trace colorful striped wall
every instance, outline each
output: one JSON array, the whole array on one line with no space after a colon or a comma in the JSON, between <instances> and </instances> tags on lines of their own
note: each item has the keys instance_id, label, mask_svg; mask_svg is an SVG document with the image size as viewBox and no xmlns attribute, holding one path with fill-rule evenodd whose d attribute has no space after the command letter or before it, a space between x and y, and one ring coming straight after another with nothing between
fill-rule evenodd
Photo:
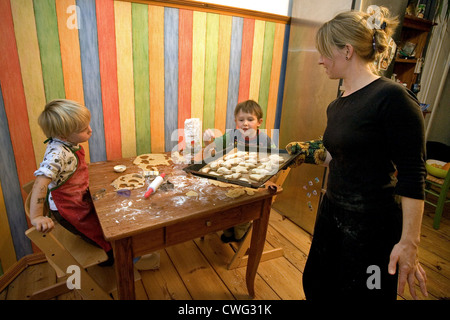
<instances>
[{"instance_id":1,"label":"colorful striped wall","mask_svg":"<svg viewBox=\"0 0 450 320\"><path fill-rule=\"evenodd\" d=\"M185 6L161 7L161 1L65 0L0 0L0 223L9 222L10 238L1 227L0 258L5 265L7 248L14 247L16 259L32 252L31 246L23 233L28 227L23 208L24 194L20 187L32 179L45 151L44 136L37 124L37 118L46 103L54 98L67 98L84 103L91 110L93 135L85 145L89 161L94 162L133 156L144 153L170 151L178 147L179 139L176 129L183 128L184 120L193 117L202 119L203 128L215 128L223 132L234 127L233 110L238 102L249 98L258 101L263 108L265 117L262 128L271 129L279 127L289 26L287 22L244 15L199 10Z\"/></svg>"}]
</instances>

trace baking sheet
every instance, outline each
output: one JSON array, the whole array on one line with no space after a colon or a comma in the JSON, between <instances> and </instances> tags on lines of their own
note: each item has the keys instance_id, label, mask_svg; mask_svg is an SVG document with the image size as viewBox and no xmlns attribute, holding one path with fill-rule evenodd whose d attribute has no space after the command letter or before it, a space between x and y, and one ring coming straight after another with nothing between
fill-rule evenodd
<instances>
[{"instance_id":1,"label":"baking sheet","mask_svg":"<svg viewBox=\"0 0 450 320\"><path fill-rule=\"evenodd\" d=\"M257 188L263 187L264 183L266 182L274 176L280 171L286 169L294 160L300 152L295 154L290 155L286 150L282 149L267 149L261 150L264 152L258 152L258 159L270 156L270 155L277 154L286 160L280 163L279 162L279 167L273 174L265 176L262 181L257 182L250 180L250 182L243 181L238 179L227 179L222 176L217 176L202 172L200 170L210 163L217 160L222 159L227 155L234 152L239 151L245 151L231 147L224 152L222 157L212 157L204 159L201 163L196 163L189 165L182 170L189 172L197 176L203 177L227 183L235 184L246 187ZM248 177L249 174L243 174L243 177Z\"/></svg>"}]
</instances>

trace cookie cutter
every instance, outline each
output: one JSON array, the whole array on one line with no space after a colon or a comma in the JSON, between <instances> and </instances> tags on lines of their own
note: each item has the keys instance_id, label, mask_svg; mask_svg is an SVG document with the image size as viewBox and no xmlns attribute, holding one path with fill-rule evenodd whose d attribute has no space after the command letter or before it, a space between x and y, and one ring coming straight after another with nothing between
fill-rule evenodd
<instances>
[{"instance_id":1,"label":"cookie cutter","mask_svg":"<svg viewBox=\"0 0 450 320\"><path fill-rule=\"evenodd\" d=\"M92 199L95 200L97 200L102 199L106 192L106 189L103 189L103 188L99 190L92 195Z\"/></svg>"},{"instance_id":2,"label":"cookie cutter","mask_svg":"<svg viewBox=\"0 0 450 320\"><path fill-rule=\"evenodd\" d=\"M131 190L127 189L119 189L118 191L117 189L117 194L121 196L128 197L130 197L131 193Z\"/></svg>"}]
</instances>

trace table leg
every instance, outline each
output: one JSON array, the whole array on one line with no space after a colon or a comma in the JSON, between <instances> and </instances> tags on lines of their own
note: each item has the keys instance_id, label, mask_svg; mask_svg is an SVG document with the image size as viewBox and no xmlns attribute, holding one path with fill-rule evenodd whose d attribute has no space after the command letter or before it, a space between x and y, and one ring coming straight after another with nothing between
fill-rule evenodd
<instances>
[{"instance_id":1,"label":"table leg","mask_svg":"<svg viewBox=\"0 0 450 320\"><path fill-rule=\"evenodd\" d=\"M117 283L117 287L118 295L120 300L134 300L135 298L134 272L132 246L131 243L131 238L123 238L125 239L116 240L114 245L115 267Z\"/></svg>"},{"instance_id":2,"label":"table leg","mask_svg":"<svg viewBox=\"0 0 450 320\"><path fill-rule=\"evenodd\" d=\"M266 234L268 226L269 218L271 208L272 198L269 198L264 200L264 201L260 218L253 221L253 227L251 242L249 250L247 267L246 274L246 282L248 291L250 295L253 299L255 295L254 288L254 283L257 270L263 251L265 242Z\"/></svg>"}]
</instances>

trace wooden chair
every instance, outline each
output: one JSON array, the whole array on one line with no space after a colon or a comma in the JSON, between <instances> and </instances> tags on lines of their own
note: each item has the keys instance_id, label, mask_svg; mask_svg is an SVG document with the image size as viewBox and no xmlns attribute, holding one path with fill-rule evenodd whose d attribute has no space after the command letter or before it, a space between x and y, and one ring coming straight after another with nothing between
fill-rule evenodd
<instances>
[{"instance_id":1,"label":"wooden chair","mask_svg":"<svg viewBox=\"0 0 450 320\"><path fill-rule=\"evenodd\" d=\"M80 289L75 288L83 299L104 300L112 300L112 295L116 291L115 275L115 271L113 267L99 267L98 264L107 260L107 256L104 250L88 243L78 236L73 234L64 228L55 221L55 227L51 232L45 233L39 232L33 227L24 232L27 236L46 256L48 263L55 269L57 276L60 280L57 284L34 293L29 299L37 300L50 299L59 295L70 291L65 280L69 275L67 272L69 266L78 266L80 271ZM25 203L25 210L28 217L30 210L31 189L34 181L27 184L22 188L29 193ZM135 269L135 281L140 280L140 275Z\"/></svg>"},{"instance_id":2,"label":"wooden chair","mask_svg":"<svg viewBox=\"0 0 450 320\"><path fill-rule=\"evenodd\" d=\"M435 213L433 224L433 229L439 229L440 222L445 203L450 202L450 199L447 197L450 185L450 173L448 173L444 179L438 178L428 174L426 178L426 183L425 192L434 196L437 197L437 202L433 202L428 199L425 199L425 202L435 207L436 208ZM433 190L432 186L433 186L441 191L438 193L434 190Z\"/></svg>"},{"instance_id":3,"label":"wooden chair","mask_svg":"<svg viewBox=\"0 0 450 320\"><path fill-rule=\"evenodd\" d=\"M248 257L247 252L250 246L252 230L252 224L249 229L240 242L236 244L230 244L235 252L233 257L227 267L228 270L234 269L238 267L245 266L247 262ZM283 248L276 248L271 250L266 250L262 253L261 262L283 256ZM290 168L287 168L279 173L272 179L277 185L282 186L290 171ZM272 199L272 203L275 201L276 195Z\"/></svg>"}]
</instances>

